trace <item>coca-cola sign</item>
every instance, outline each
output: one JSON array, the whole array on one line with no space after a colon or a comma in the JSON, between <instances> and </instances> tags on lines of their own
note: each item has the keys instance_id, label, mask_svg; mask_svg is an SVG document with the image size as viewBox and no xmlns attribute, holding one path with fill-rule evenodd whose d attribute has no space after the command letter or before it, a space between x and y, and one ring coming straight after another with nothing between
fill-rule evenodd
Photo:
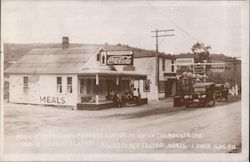
<instances>
[{"instance_id":1,"label":"coca-cola sign","mask_svg":"<svg viewBox=\"0 0 250 162\"><path fill-rule=\"evenodd\" d=\"M131 55L107 55L107 65L133 65L133 56Z\"/></svg>"},{"instance_id":2,"label":"coca-cola sign","mask_svg":"<svg viewBox=\"0 0 250 162\"><path fill-rule=\"evenodd\" d=\"M103 54L103 58L101 60L102 66L103 64L110 65L133 65L133 51L106 51L104 56L104 52Z\"/></svg>"}]
</instances>

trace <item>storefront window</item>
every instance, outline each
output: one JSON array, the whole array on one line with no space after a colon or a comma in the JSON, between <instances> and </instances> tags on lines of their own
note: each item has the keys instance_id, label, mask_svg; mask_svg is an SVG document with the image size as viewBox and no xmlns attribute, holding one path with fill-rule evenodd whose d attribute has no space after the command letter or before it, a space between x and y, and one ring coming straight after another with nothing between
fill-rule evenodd
<instances>
[{"instance_id":1,"label":"storefront window","mask_svg":"<svg viewBox=\"0 0 250 162\"><path fill-rule=\"evenodd\" d=\"M162 58L162 71L165 71L165 58Z\"/></svg>"},{"instance_id":2,"label":"storefront window","mask_svg":"<svg viewBox=\"0 0 250 162\"><path fill-rule=\"evenodd\" d=\"M23 78L23 89L25 93L28 92L28 77L26 76L24 77Z\"/></svg>"},{"instance_id":3,"label":"storefront window","mask_svg":"<svg viewBox=\"0 0 250 162\"><path fill-rule=\"evenodd\" d=\"M84 92L84 79L81 79L80 82L80 93L83 94Z\"/></svg>"},{"instance_id":4,"label":"storefront window","mask_svg":"<svg viewBox=\"0 0 250 162\"><path fill-rule=\"evenodd\" d=\"M90 93L91 84L90 79L87 79L87 88L86 86L87 90L87 93Z\"/></svg>"},{"instance_id":5,"label":"storefront window","mask_svg":"<svg viewBox=\"0 0 250 162\"><path fill-rule=\"evenodd\" d=\"M174 61L172 59L172 62L171 71L174 72Z\"/></svg>"},{"instance_id":6,"label":"storefront window","mask_svg":"<svg viewBox=\"0 0 250 162\"><path fill-rule=\"evenodd\" d=\"M174 72L174 65L172 65L171 71Z\"/></svg>"},{"instance_id":7,"label":"storefront window","mask_svg":"<svg viewBox=\"0 0 250 162\"><path fill-rule=\"evenodd\" d=\"M166 88L165 84L166 85L165 83L167 82L164 81L160 81L159 84L159 92L165 92L165 86Z\"/></svg>"},{"instance_id":8,"label":"storefront window","mask_svg":"<svg viewBox=\"0 0 250 162\"><path fill-rule=\"evenodd\" d=\"M67 77L67 91L68 93L72 93L72 77Z\"/></svg>"},{"instance_id":9,"label":"storefront window","mask_svg":"<svg viewBox=\"0 0 250 162\"><path fill-rule=\"evenodd\" d=\"M62 93L62 77L57 77L57 93Z\"/></svg>"}]
</instances>

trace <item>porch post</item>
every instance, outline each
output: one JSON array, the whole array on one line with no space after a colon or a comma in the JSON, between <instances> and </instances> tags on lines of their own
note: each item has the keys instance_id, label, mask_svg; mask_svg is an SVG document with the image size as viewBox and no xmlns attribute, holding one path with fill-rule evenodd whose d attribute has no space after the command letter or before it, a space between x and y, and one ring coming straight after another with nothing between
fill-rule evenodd
<instances>
[{"instance_id":1,"label":"porch post","mask_svg":"<svg viewBox=\"0 0 250 162\"><path fill-rule=\"evenodd\" d=\"M133 81L135 80L133 76L132 78L132 84L134 89L135 82Z\"/></svg>"},{"instance_id":2,"label":"porch post","mask_svg":"<svg viewBox=\"0 0 250 162\"><path fill-rule=\"evenodd\" d=\"M96 74L96 104L100 103L99 102L99 76L100 75Z\"/></svg>"},{"instance_id":3,"label":"porch post","mask_svg":"<svg viewBox=\"0 0 250 162\"><path fill-rule=\"evenodd\" d=\"M116 90L118 90L119 86L118 88L119 84L119 77L117 75L116 80Z\"/></svg>"}]
</instances>

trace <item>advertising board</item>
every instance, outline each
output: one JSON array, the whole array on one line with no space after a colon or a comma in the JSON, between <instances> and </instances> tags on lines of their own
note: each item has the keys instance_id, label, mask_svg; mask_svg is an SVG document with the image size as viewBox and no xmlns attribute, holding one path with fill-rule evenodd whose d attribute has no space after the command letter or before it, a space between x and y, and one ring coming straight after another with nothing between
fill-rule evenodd
<instances>
[{"instance_id":1,"label":"advertising board","mask_svg":"<svg viewBox=\"0 0 250 162\"><path fill-rule=\"evenodd\" d=\"M133 59L134 59L133 55L133 51L108 51L104 52L101 52L101 65L133 65Z\"/></svg>"}]
</instances>

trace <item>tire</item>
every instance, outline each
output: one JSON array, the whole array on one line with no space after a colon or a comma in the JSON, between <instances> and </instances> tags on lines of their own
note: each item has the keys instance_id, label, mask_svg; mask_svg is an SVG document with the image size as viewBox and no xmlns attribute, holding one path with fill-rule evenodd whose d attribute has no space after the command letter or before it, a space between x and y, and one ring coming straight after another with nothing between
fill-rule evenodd
<instances>
[{"instance_id":1,"label":"tire","mask_svg":"<svg viewBox=\"0 0 250 162\"><path fill-rule=\"evenodd\" d=\"M185 106L187 107L185 108L189 108L190 106L190 104L188 102Z\"/></svg>"}]
</instances>

